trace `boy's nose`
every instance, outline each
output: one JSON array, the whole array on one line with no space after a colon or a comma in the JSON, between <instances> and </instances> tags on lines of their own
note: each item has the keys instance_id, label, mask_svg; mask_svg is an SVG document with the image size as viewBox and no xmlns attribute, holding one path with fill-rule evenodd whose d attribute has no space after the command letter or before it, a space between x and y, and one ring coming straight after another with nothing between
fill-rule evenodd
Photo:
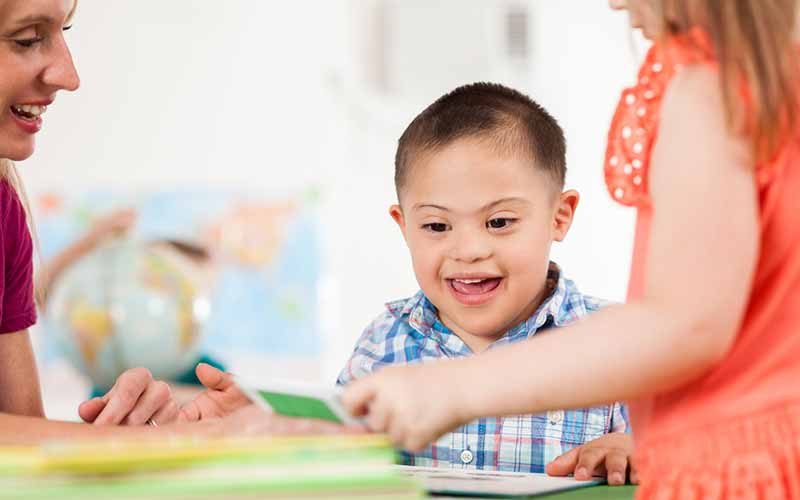
<instances>
[{"instance_id":1,"label":"boy's nose","mask_svg":"<svg viewBox=\"0 0 800 500\"><path fill-rule=\"evenodd\" d=\"M473 234L465 233L454 239L453 245L450 252L451 258L457 261L469 263L484 260L488 258L492 255L492 247L486 238Z\"/></svg>"}]
</instances>

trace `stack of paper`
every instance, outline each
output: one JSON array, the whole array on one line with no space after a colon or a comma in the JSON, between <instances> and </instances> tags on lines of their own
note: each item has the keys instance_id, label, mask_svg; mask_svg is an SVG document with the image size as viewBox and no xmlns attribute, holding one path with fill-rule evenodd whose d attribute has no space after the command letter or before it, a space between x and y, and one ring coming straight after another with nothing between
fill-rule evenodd
<instances>
[{"instance_id":1,"label":"stack of paper","mask_svg":"<svg viewBox=\"0 0 800 500\"><path fill-rule=\"evenodd\" d=\"M62 500L97 498L193 498L379 498L386 499L419 498L419 491L413 482L393 468L394 452L386 438L375 436L332 436L326 437L281 438L240 440L152 442L144 443L116 442L50 445L39 448L0 448L0 489L5 499L55 498Z\"/></svg>"}]
</instances>

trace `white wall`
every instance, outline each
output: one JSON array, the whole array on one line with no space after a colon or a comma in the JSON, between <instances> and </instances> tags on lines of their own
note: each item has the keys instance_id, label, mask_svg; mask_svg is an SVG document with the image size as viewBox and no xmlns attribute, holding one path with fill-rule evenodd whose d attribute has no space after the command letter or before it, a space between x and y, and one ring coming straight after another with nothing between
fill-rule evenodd
<instances>
[{"instance_id":1,"label":"white wall","mask_svg":"<svg viewBox=\"0 0 800 500\"><path fill-rule=\"evenodd\" d=\"M61 95L48 114L38 153L25 167L25 175L32 187L51 185L83 186L96 183L143 186L215 183L268 187L292 185L324 176L324 154L319 141L330 126L330 97L323 86L324 73L342 57L343 2L313 2L313 11L304 2L181 0L163 1L157 0L115 1L90 0L80 3L74 27L68 36L82 80L82 88L73 95Z\"/></svg>"},{"instance_id":2,"label":"white wall","mask_svg":"<svg viewBox=\"0 0 800 500\"><path fill-rule=\"evenodd\" d=\"M384 301L412 294L417 289L403 242L385 211L394 198L392 166L395 142L407 122L446 88L400 99L374 92L365 85L365 12L376 7L376 0L284 1L141 0L131 1L88 0L81 2L74 30L68 34L83 82L78 93L60 96L48 112L36 156L20 166L32 193L54 187L79 188L100 185L140 187L218 184L257 187L272 191L288 190L312 181L322 185L327 197L324 221L328 268L333 278L330 342L325 374L336 374L362 328L379 313ZM634 60L624 17L609 11L604 0L530 0L531 18L533 60L524 90L550 110L564 126L568 138L569 186L580 190L583 198L571 236L555 250L555 257L585 291L616 300L625 298L633 214L611 204L602 184L602 159L606 130L619 89L634 77ZM453 10L451 22L458 25L461 10ZM475 73L475 81L497 76ZM427 69L441 74L441 66Z\"/></svg>"},{"instance_id":3,"label":"white wall","mask_svg":"<svg viewBox=\"0 0 800 500\"><path fill-rule=\"evenodd\" d=\"M635 213L612 202L605 189L602 166L608 127L621 90L635 81L636 59L626 17L609 9L606 1L567 0L534 2L538 10L534 20L535 69L530 94L552 112L565 130L568 148L568 168L567 187L577 189L583 196L568 240L555 246L554 256L585 292L609 299L623 301L626 292Z\"/></svg>"}]
</instances>

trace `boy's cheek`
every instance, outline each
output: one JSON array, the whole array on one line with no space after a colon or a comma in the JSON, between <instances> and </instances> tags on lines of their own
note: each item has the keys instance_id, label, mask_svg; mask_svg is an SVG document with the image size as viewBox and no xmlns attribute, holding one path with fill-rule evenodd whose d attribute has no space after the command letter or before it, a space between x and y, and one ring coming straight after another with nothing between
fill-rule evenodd
<instances>
[{"instance_id":1,"label":"boy's cheek","mask_svg":"<svg viewBox=\"0 0 800 500\"><path fill-rule=\"evenodd\" d=\"M511 238L496 247L496 255L511 264L521 267L529 267L531 262L540 262L546 264L549 260L552 242L547 231L542 231L519 235L517 238Z\"/></svg>"},{"instance_id":2,"label":"boy's cheek","mask_svg":"<svg viewBox=\"0 0 800 500\"><path fill-rule=\"evenodd\" d=\"M412 254L412 261L414 274L419 285L423 288L429 288L439 280L439 266L436 261L424 252L420 252L416 254ZM429 290L424 290L428 293L429 293Z\"/></svg>"},{"instance_id":3,"label":"boy's cheek","mask_svg":"<svg viewBox=\"0 0 800 500\"><path fill-rule=\"evenodd\" d=\"M436 276L445 258L445 256L441 248L434 244L410 241L409 246L410 253L415 272L418 274L432 274Z\"/></svg>"}]
</instances>

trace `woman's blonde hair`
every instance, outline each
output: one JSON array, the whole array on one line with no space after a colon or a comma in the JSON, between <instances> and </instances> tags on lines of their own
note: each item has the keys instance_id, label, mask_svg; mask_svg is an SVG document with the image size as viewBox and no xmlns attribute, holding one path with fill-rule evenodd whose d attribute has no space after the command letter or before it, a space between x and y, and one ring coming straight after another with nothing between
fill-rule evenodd
<instances>
[{"instance_id":1,"label":"woman's blonde hair","mask_svg":"<svg viewBox=\"0 0 800 500\"><path fill-rule=\"evenodd\" d=\"M17 172L13 162L7 159L0 159L0 182L7 182L17 194L24 208L28 226L34 246L34 250L37 260L40 254L39 249L39 243L32 215L31 207L22 181ZM42 304L45 297L45 290L35 284L34 287L34 296L38 304Z\"/></svg>"},{"instance_id":2,"label":"woman's blonde hair","mask_svg":"<svg viewBox=\"0 0 800 500\"><path fill-rule=\"evenodd\" d=\"M25 209L26 215L30 228L33 228L30 206L22 181L17 172L13 162L7 159L0 159L0 182L4 181L8 183L17 194Z\"/></svg>"},{"instance_id":3,"label":"woman's blonde hair","mask_svg":"<svg viewBox=\"0 0 800 500\"><path fill-rule=\"evenodd\" d=\"M798 120L798 53L794 42L797 7L797 0L653 0L662 22L662 33L669 35L683 34L695 27L701 28L710 37L719 66L721 87L728 123L732 130L744 130L751 139L752 150L757 162L771 159L795 131Z\"/></svg>"}]
</instances>

